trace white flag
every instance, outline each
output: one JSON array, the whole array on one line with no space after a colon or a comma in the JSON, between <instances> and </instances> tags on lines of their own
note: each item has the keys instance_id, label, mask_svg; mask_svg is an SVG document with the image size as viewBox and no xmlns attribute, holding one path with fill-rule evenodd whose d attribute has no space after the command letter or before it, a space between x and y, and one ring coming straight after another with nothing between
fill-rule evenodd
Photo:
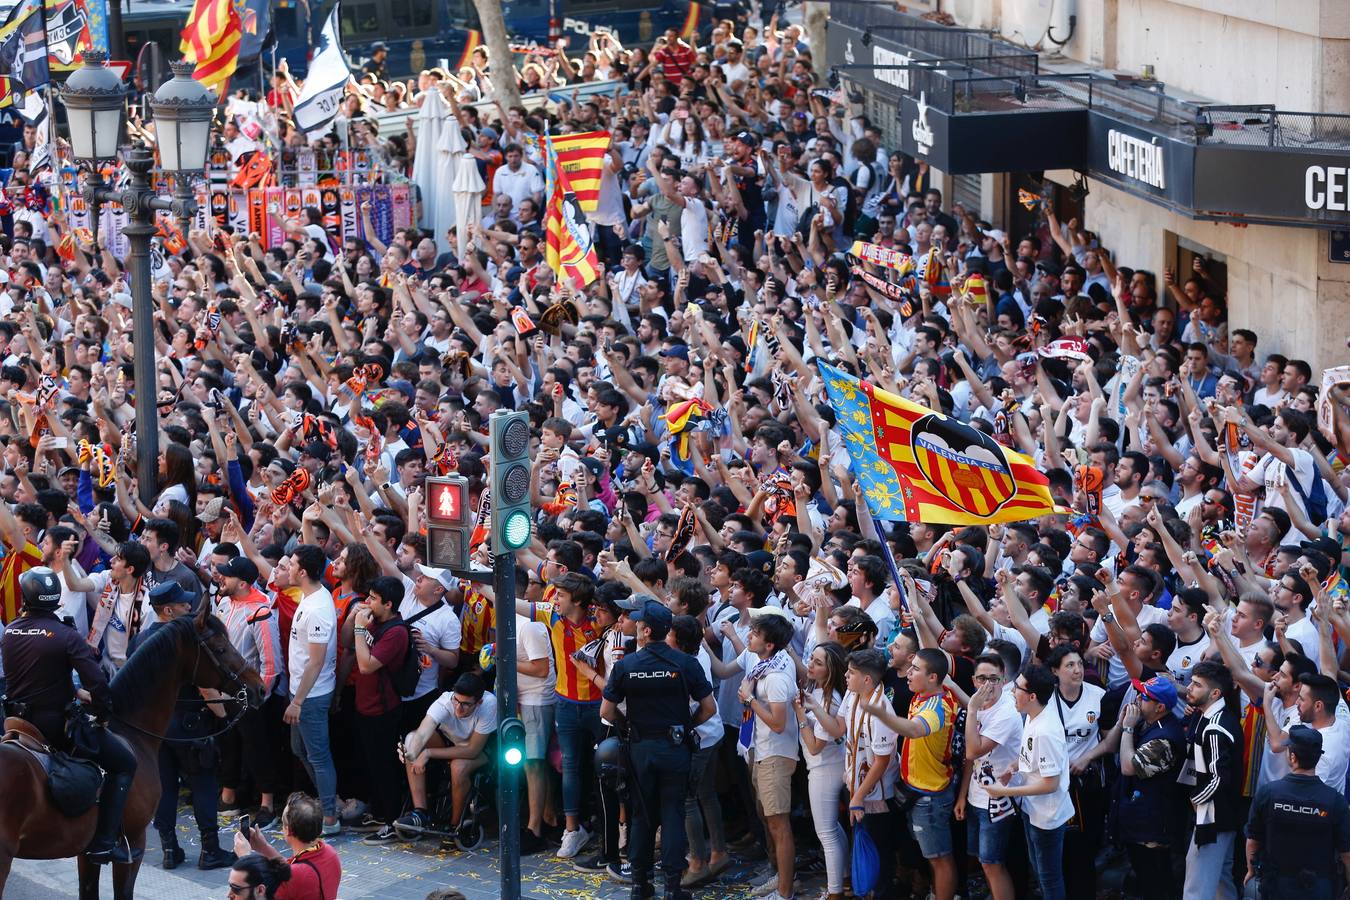
<instances>
[{"instance_id":1,"label":"white flag","mask_svg":"<svg viewBox=\"0 0 1350 900\"><path fill-rule=\"evenodd\" d=\"M342 47L339 35L339 5L335 4L321 35L306 79L294 109L296 124L306 133L326 128L338 112L352 70Z\"/></svg>"}]
</instances>

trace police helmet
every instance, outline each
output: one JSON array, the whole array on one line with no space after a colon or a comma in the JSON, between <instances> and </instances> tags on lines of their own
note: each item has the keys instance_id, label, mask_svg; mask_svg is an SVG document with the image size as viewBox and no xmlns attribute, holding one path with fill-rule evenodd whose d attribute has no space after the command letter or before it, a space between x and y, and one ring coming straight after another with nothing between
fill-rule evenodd
<instances>
[{"instance_id":1,"label":"police helmet","mask_svg":"<svg viewBox=\"0 0 1350 900\"><path fill-rule=\"evenodd\" d=\"M57 575L51 568L43 566L30 569L19 578L19 585L21 590L24 608L30 611L54 612L59 608L61 597L61 586Z\"/></svg>"},{"instance_id":2,"label":"police helmet","mask_svg":"<svg viewBox=\"0 0 1350 900\"><path fill-rule=\"evenodd\" d=\"M619 737L613 736L603 740L597 745L595 753L595 764L598 775L607 777L617 773L620 768L620 759L621 745Z\"/></svg>"}]
</instances>

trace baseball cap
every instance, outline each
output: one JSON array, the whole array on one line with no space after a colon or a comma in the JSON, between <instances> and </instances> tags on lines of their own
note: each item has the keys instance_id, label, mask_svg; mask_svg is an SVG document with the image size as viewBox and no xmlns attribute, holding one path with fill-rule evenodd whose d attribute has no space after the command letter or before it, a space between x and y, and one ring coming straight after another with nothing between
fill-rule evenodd
<instances>
[{"instance_id":1,"label":"baseball cap","mask_svg":"<svg viewBox=\"0 0 1350 900\"><path fill-rule=\"evenodd\" d=\"M658 602L652 595L644 593L638 593L615 601L615 604L619 609L630 612L643 608L647 602Z\"/></svg>"},{"instance_id":2,"label":"baseball cap","mask_svg":"<svg viewBox=\"0 0 1350 900\"><path fill-rule=\"evenodd\" d=\"M749 609L751 619L757 619L772 616L777 616L787 620L788 616L787 612L781 607L771 604L767 604L762 607Z\"/></svg>"},{"instance_id":3,"label":"baseball cap","mask_svg":"<svg viewBox=\"0 0 1350 900\"><path fill-rule=\"evenodd\" d=\"M256 582L259 576L259 572L255 564L245 556L237 556L216 567L217 574L221 576L237 578L249 584Z\"/></svg>"},{"instance_id":4,"label":"baseball cap","mask_svg":"<svg viewBox=\"0 0 1350 900\"><path fill-rule=\"evenodd\" d=\"M689 360L689 349L687 345L680 343L678 344L673 344L667 348L662 350L659 355L663 357L676 357Z\"/></svg>"},{"instance_id":5,"label":"baseball cap","mask_svg":"<svg viewBox=\"0 0 1350 900\"><path fill-rule=\"evenodd\" d=\"M1176 687L1171 681L1161 676L1156 676L1144 683L1136 679L1132 680L1134 688L1145 698L1162 704L1170 710L1176 706L1178 699Z\"/></svg>"},{"instance_id":6,"label":"baseball cap","mask_svg":"<svg viewBox=\"0 0 1350 900\"><path fill-rule=\"evenodd\" d=\"M439 582L445 589L450 590L457 586L457 579L451 571L447 569L436 568L418 564L417 569L423 575Z\"/></svg>"},{"instance_id":7,"label":"baseball cap","mask_svg":"<svg viewBox=\"0 0 1350 900\"><path fill-rule=\"evenodd\" d=\"M1321 733L1315 729L1305 724L1298 724L1291 727L1288 733L1288 749L1303 755L1314 753L1320 755L1323 751L1323 739Z\"/></svg>"},{"instance_id":8,"label":"baseball cap","mask_svg":"<svg viewBox=\"0 0 1350 900\"><path fill-rule=\"evenodd\" d=\"M747 563L749 567L756 569L766 574L771 574L773 569L774 556L767 551L761 550L756 550L746 555Z\"/></svg>"},{"instance_id":9,"label":"baseball cap","mask_svg":"<svg viewBox=\"0 0 1350 900\"><path fill-rule=\"evenodd\" d=\"M673 615L668 607L653 599L649 599L639 608L629 613L629 618L634 621L646 622L650 625L664 626L668 629L673 623Z\"/></svg>"},{"instance_id":10,"label":"baseball cap","mask_svg":"<svg viewBox=\"0 0 1350 900\"><path fill-rule=\"evenodd\" d=\"M225 516L225 504L226 502L224 497L216 497L207 503L202 512L198 517L201 522L206 523L210 523L216 521Z\"/></svg>"},{"instance_id":11,"label":"baseball cap","mask_svg":"<svg viewBox=\"0 0 1350 900\"><path fill-rule=\"evenodd\" d=\"M327 462L330 459L332 451L330 447L321 440L315 439L303 445L302 449L302 453L310 456L323 462ZM209 521L204 518L203 521Z\"/></svg>"},{"instance_id":12,"label":"baseball cap","mask_svg":"<svg viewBox=\"0 0 1350 900\"><path fill-rule=\"evenodd\" d=\"M734 135L734 139L748 146L754 147L758 147L761 142L760 138L752 132L748 130L741 130Z\"/></svg>"},{"instance_id":13,"label":"baseball cap","mask_svg":"<svg viewBox=\"0 0 1350 900\"><path fill-rule=\"evenodd\" d=\"M601 476L604 466L597 458L587 456L580 459L581 463L591 470L592 474L597 477Z\"/></svg>"},{"instance_id":14,"label":"baseball cap","mask_svg":"<svg viewBox=\"0 0 1350 900\"><path fill-rule=\"evenodd\" d=\"M1006 232L1000 229L992 228L982 230L982 234L1000 243L1007 237Z\"/></svg>"},{"instance_id":15,"label":"baseball cap","mask_svg":"<svg viewBox=\"0 0 1350 900\"><path fill-rule=\"evenodd\" d=\"M148 601L153 608L177 603L192 603L192 598L176 581L168 581L156 585L149 590Z\"/></svg>"}]
</instances>

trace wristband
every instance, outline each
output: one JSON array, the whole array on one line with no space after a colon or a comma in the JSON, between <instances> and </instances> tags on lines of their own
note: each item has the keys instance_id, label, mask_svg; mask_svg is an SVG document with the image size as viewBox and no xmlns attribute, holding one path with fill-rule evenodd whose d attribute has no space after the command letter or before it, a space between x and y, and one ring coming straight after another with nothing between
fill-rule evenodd
<instances>
[{"instance_id":1,"label":"wristband","mask_svg":"<svg viewBox=\"0 0 1350 900\"><path fill-rule=\"evenodd\" d=\"M850 806L849 809L851 811L865 811L865 806Z\"/></svg>"},{"instance_id":2,"label":"wristband","mask_svg":"<svg viewBox=\"0 0 1350 900\"><path fill-rule=\"evenodd\" d=\"M1135 726L1122 726L1122 734L1128 734L1133 735L1135 732Z\"/></svg>"}]
</instances>

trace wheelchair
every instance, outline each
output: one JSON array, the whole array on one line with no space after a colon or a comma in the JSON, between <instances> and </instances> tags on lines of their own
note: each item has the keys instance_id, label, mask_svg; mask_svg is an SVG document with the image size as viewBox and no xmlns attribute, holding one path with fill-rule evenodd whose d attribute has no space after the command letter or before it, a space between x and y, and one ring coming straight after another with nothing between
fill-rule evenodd
<instances>
[{"instance_id":1,"label":"wheelchair","mask_svg":"<svg viewBox=\"0 0 1350 900\"><path fill-rule=\"evenodd\" d=\"M414 833L405 826L398 827L401 836L415 840L425 837L440 838L442 849L450 849L452 845L462 851L471 851L478 848L498 825L495 811L496 805L495 740L490 740L487 747L488 763L473 773L459 828L453 826L453 804L449 766L443 761L434 761L427 767L427 790L430 824Z\"/></svg>"}]
</instances>

